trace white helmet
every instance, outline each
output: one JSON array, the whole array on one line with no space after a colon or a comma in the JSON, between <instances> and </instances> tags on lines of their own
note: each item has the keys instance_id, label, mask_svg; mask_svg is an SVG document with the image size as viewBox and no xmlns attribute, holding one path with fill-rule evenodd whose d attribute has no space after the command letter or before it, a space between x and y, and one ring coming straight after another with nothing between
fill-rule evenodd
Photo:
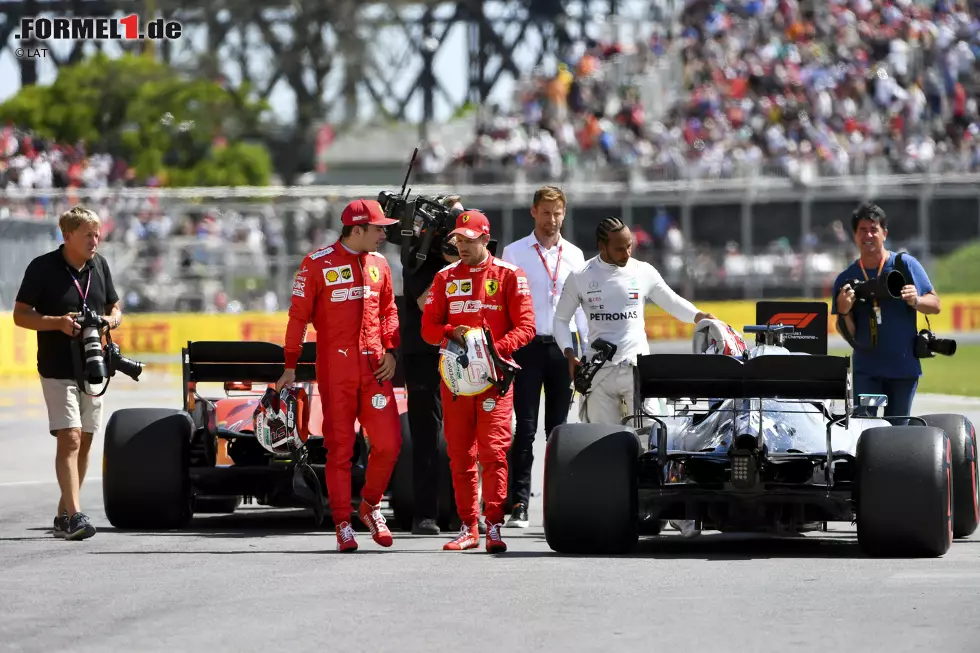
<instances>
[{"instance_id":1,"label":"white helmet","mask_svg":"<svg viewBox=\"0 0 980 653\"><path fill-rule=\"evenodd\" d=\"M729 325L717 319L703 319L695 326L692 345L694 354L720 354L735 357L741 357L747 348L746 344L742 336Z\"/></svg>"},{"instance_id":2,"label":"white helmet","mask_svg":"<svg viewBox=\"0 0 980 653\"><path fill-rule=\"evenodd\" d=\"M497 379L495 366L490 356L483 330L475 327L468 330L464 337L465 349L453 340L447 340L440 352L439 370L443 381L455 396L475 396L489 389Z\"/></svg>"}]
</instances>

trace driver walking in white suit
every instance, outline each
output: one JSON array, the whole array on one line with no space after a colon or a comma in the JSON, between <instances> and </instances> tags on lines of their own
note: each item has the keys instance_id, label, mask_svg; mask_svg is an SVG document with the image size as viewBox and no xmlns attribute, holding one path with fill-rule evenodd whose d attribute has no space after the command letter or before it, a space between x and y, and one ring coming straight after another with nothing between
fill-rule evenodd
<instances>
[{"instance_id":1,"label":"driver walking in white suit","mask_svg":"<svg viewBox=\"0 0 980 653\"><path fill-rule=\"evenodd\" d=\"M631 258L633 239L630 229L619 219L610 217L600 222L596 232L599 255L587 261L584 267L567 277L556 311L553 326L554 337L568 359L572 376L580 363L575 354L570 324L578 307L583 307L588 319L589 341L594 342L600 338L617 346L615 357L604 364L593 379L590 391L581 401L580 418L581 422L621 424L625 416L633 413L633 369L638 355L649 354L649 347L645 329L644 305L647 298L679 320L690 324L714 318L674 292L652 265ZM693 522L684 521L673 524L686 536L696 534ZM650 408L652 414L664 412Z\"/></svg>"}]
</instances>

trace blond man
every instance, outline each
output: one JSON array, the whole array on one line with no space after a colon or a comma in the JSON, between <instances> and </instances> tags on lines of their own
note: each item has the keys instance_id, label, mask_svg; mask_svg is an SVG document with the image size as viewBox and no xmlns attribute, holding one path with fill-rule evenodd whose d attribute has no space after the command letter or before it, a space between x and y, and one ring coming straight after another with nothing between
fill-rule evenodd
<instances>
[{"instance_id":1,"label":"blond man","mask_svg":"<svg viewBox=\"0 0 980 653\"><path fill-rule=\"evenodd\" d=\"M90 396L77 381L77 350L72 348L72 341L79 333L80 326L76 318L87 310L105 318L107 328L116 329L121 321L121 311L107 261L97 251L101 235L101 224L98 214L88 209L76 206L62 214L58 223L65 243L55 250L35 258L28 266L15 301L13 318L17 326L37 332L37 366L47 409L50 433L56 437L56 473L61 492L53 533L57 537L73 540L87 539L97 532L80 507L80 489L87 470L93 437L102 427L103 398Z\"/></svg>"},{"instance_id":2,"label":"blond man","mask_svg":"<svg viewBox=\"0 0 980 653\"><path fill-rule=\"evenodd\" d=\"M510 477L509 500L511 511L506 528L525 528L529 525L528 508L531 492L531 475L533 463L533 445L538 427L540 400L544 392L544 435L548 436L553 428L566 422L572 398L572 382L567 361L553 334L554 315L566 279L570 273L581 269L585 263L583 251L561 235L567 203L563 190L553 186L542 186L533 196L530 214L533 220L533 230L529 235L507 246L503 253L503 259L521 268L526 274L533 303L536 323L536 335L532 342L514 353L514 360L522 367L514 382L514 401L516 421L513 443L509 452ZM588 325L584 311L578 309L573 330L577 332L581 348L587 344Z\"/></svg>"}]
</instances>

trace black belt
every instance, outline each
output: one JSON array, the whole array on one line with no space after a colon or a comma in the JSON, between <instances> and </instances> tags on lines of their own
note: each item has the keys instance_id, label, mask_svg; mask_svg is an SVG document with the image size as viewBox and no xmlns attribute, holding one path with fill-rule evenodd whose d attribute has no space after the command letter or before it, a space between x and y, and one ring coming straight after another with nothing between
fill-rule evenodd
<instances>
[{"instance_id":1,"label":"black belt","mask_svg":"<svg viewBox=\"0 0 980 653\"><path fill-rule=\"evenodd\" d=\"M532 343L539 344L545 344L547 345L552 344L556 344L556 341L554 337L549 335L536 335L533 339Z\"/></svg>"}]
</instances>

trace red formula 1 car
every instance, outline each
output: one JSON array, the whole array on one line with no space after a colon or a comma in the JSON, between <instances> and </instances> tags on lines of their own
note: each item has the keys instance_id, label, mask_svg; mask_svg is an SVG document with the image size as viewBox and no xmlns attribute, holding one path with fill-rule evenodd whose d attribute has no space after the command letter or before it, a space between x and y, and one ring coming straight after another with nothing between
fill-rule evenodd
<instances>
[{"instance_id":1,"label":"red formula 1 car","mask_svg":"<svg viewBox=\"0 0 980 653\"><path fill-rule=\"evenodd\" d=\"M274 507L302 507L312 509L319 525L329 513L324 476L325 451L323 447L320 391L315 380L315 342L306 342L296 372L297 382L303 385L310 398L309 437L304 448L291 454L273 454L258 444L253 431L253 414L265 390L281 376L285 364L283 347L267 342L192 341L182 350L183 405L181 409L137 408L114 411L105 430L103 485L105 512L111 524L119 529L182 528L197 513L233 513L243 501ZM408 424L406 392L397 373L395 394L400 415L403 445L385 497L389 511L399 529L410 530L413 521L412 442ZM371 435L355 422L356 444L352 464L352 504L359 505ZM440 522L447 528L455 510L444 441L441 445L443 462ZM202 390L208 384L221 384L223 396L212 397Z\"/></svg>"}]
</instances>

